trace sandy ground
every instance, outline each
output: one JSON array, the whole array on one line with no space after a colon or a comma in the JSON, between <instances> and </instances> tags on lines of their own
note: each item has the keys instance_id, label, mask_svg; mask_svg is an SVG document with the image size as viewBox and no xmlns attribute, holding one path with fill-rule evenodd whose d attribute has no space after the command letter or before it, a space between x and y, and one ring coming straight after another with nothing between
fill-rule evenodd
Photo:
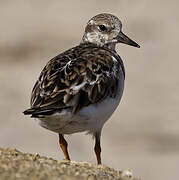
<instances>
[{"instance_id":1,"label":"sandy ground","mask_svg":"<svg viewBox=\"0 0 179 180\"><path fill-rule=\"evenodd\" d=\"M34 120L24 116L21 111L29 107L30 92L41 70L48 60L63 51L79 43L81 39L85 25L89 18L101 12L110 12L120 17L123 23L123 31L142 46L139 49L123 45L118 45L118 51L124 62L126 69L126 78L125 91L120 105L109 121L105 125L102 136L102 155L103 163L111 167L121 169L132 168L137 176L139 176L146 180L156 180L160 179L165 180L178 178L179 150L179 132L178 113L179 87L178 68L179 64L178 57L179 37L178 39L179 19L178 7L179 3L177 0L169 1L158 0L153 2L145 0L138 0L132 1L128 0L94 1L96 0L86 1L77 0L74 2L67 0L55 0L51 2L46 0L30 1L18 1L0 0L0 112L1 116L0 135L0 142L1 146L6 147L16 148L24 152L37 153L58 159L63 159L63 155L59 149L57 135L38 126ZM73 161L83 161L96 162L93 150L93 141L90 136L86 136L83 134L75 134L67 137L69 143L70 153Z\"/></svg>"},{"instance_id":2,"label":"sandy ground","mask_svg":"<svg viewBox=\"0 0 179 180\"><path fill-rule=\"evenodd\" d=\"M17 150L11 149L6 149L0 148L0 180L12 180L16 179L21 180L49 180L47 179L54 180L120 180L139 180L139 178L134 178L131 169L117 171L113 169L106 166L100 165L99 166L86 162L77 162L69 161L65 160L59 161L49 158L42 156L36 153L35 154L23 153Z\"/></svg>"}]
</instances>

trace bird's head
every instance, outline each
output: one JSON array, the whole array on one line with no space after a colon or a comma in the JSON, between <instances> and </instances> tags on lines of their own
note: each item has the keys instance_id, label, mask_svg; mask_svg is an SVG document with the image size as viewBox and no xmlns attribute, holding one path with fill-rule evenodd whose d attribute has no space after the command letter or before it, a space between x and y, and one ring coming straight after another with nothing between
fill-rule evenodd
<instances>
[{"instance_id":1,"label":"bird's head","mask_svg":"<svg viewBox=\"0 0 179 180\"><path fill-rule=\"evenodd\" d=\"M139 48L140 46L135 42L125 35L122 31L122 24L120 20L115 16L110 14L104 13L103 13L95 16L89 20L85 29L85 32L82 39L82 43L87 42L89 42L95 44L99 46L106 46L110 48L114 49L116 44L118 43L122 43L130 45Z\"/></svg>"}]
</instances>

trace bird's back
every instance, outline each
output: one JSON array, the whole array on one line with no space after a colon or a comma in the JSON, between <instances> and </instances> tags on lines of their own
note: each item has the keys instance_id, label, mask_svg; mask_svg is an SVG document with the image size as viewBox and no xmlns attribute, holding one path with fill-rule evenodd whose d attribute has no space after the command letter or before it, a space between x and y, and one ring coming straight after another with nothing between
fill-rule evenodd
<instances>
[{"instance_id":1,"label":"bird's back","mask_svg":"<svg viewBox=\"0 0 179 180\"><path fill-rule=\"evenodd\" d=\"M34 117L39 117L48 116L61 111L67 108L73 114L77 113L84 107L104 101L108 97L115 98L118 94L120 90L119 87L119 76L122 76L123 81L125 76L124 67L122 61L116 52L103 47L99 47L93 44L89 43L85 43L79 45L60 54L49 61L42 71L39 78L36 83L32 91L31 98L31 109L26 110L24 114L30 114Z\"/></svg>"}]
</instances>

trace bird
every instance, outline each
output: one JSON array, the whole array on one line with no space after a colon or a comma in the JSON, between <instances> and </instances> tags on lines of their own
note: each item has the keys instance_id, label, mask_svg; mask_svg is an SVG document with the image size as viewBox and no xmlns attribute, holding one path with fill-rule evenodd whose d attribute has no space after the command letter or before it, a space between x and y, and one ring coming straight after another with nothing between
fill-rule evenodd
<instances>
[{"instance_id":1,"label":"bird","mask_svg":"<svg viewBox=\"0 0 179 180\"><path fill-rule=\"evenodd\" d=\"M122 22L117 16L107 13L101 13L91 18L87 23L82 39L78 45L56 56L49 61L43 69L32 90L30 104L30 108L22 112L26 115L29 115L37 121L42 127L52 131L58 133L59 137L59 144L66 160L71 160L68 151L68 144L65 138L65 135L82 132L86 132L87 134L91 134L95 141L94 150L98 165L101 165L101 135L102 129L105 123L110 117L118 106L122 96L124 88L125 74L125 70L123 62L116 50L116 46L118 43L122 43L139 48L140 46L126 35L122 32Z\"/></svg>"}]
</instances>

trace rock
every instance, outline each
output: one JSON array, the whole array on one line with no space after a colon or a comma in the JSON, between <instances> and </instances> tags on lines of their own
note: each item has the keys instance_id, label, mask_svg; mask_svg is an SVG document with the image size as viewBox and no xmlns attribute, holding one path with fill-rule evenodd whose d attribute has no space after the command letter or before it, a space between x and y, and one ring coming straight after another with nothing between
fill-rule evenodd
<instances>
[{"instance_id":1,"label":"rock","mask_svg":"<svg viewBox=\"0 0 179 180\"><path fill-rule=\"evenodd\" d=\"M100 165L98 166L90 163L84 162L76 162L63 160L61 161L54 160L54 159L41 156L38 154L33 154L23 153L15 149L14 150L10 149L6 149L0 148L0 180L16 180L14 179L23 180L45 180L49 179L54 180L140 180L132 177L132 170L117 171L113 169L106 166Z\"/></svg>"}]
</instances>

